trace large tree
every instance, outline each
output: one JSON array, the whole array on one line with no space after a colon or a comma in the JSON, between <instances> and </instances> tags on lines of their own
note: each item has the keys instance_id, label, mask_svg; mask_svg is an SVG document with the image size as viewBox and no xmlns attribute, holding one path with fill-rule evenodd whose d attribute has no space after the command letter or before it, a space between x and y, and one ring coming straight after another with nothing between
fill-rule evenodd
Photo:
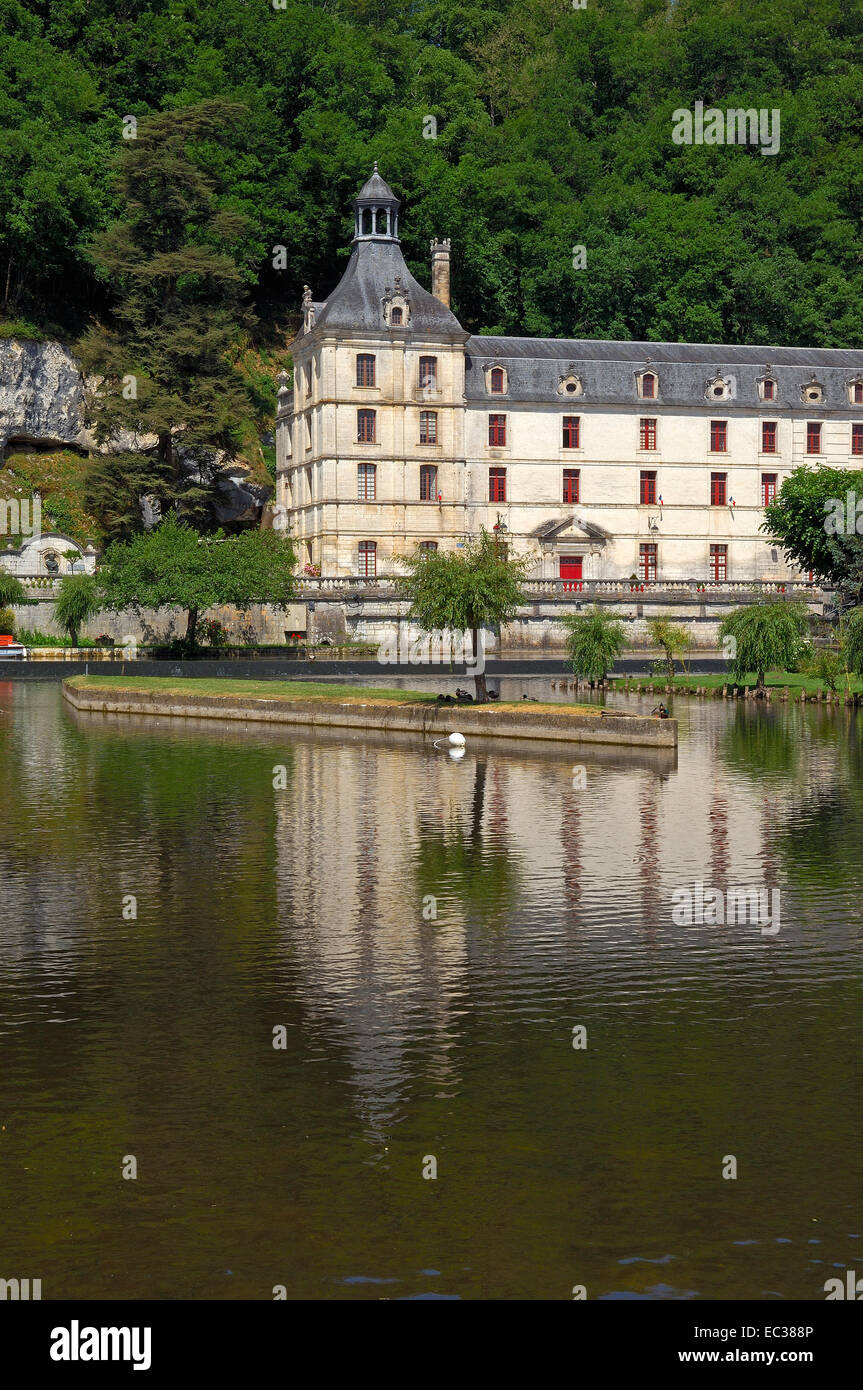
<instances>
[{"instance_id":1,"label":"large tree","mask_svg":"<svg viewBox=\"0 0 863 1390\"><path fill-rule=\"evenodd\" d=\"M786 560L806 571L811 571L821 580L841 591L843 603L863 604L863 470L825 468L815 469L800 465L785 479L775 500L767 507L761 529L782 547Z\"/></svg>"},{"instance_id":2,"label":"large tree","mask_svg":"<svg viewBox=\"0 0 863 1390\"><path fill-rule=\"evenodd\" d=\"M396 578L396 586L410 601L409 617L425 632L470 632L474 662L481 658L480 635L483 628L497 630L515 615L522 601L522 583L533 561L531 556L512 559L505 546L483 529L478 539L455 551L418 551L403 561L408 573ZM485 672L477 670L474 675L477 704L487 702L488 696Z\"/></svg>"},{"instance_id":3,"label":"large tree","mask_svg":"<svg viewBox=\"0 0 863 1390\"><path fill-rule=\"evenodd\" d=\"M296 559L291 542L274 531L250 530L235 536L201 535L171 515L152 530L109 546L102 559L98 578L107 608L117 611L178 607L187 614L186 641L190 650L195 647L199 615L211 606L227 604L246 610L253 602L283 606L290 602L295 592L294 570Z\"/></svg>"},{"instance_id":4,"label":"large tree","mask_svg":"<svg viewBox=\"0 0 863 1390\"><path fill-rule=\"evenodd\" d=\"M235 256L246 230L246 219L226 202L217 179L206 169L202 153L211 142L230 139L245 113L242 105L215 100L142 119L134 137L121 142L117 179L121 214L92 244L93 259L118 296L110 326L93 324L78 345L85 367L97 380L88 408L98 443L115 445L114 456L97 461L90 476L88 504L114 538L143 527L140 499L150 498L159 513L172 508L199 529L213 528L214 481L219 465L236 454L253 411L249 389L235 364L242 331L250 320L244 304L246 288L243 271Z\"/></svg>"}]
</instances>

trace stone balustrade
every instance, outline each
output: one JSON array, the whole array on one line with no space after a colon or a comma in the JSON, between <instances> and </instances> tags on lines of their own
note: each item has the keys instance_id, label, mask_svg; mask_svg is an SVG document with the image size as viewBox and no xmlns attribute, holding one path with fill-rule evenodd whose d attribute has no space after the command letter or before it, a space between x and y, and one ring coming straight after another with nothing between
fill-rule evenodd
<instances>
[{"instance_id":1,"label":"stone balustrade","mask_svg":"<svg viewBox=\"0 0 863 1390\"><path fill-rule=\"evenodd\" d=\"M774 581L718 581L694 579L659 580L633 585L627 580L605 579L566 580L556 579L527 579L524 584L525 598L582 593L586 595L611 594L625 597L632 593L674 593L690 596L702 593L718 597L723 595L784 593L797 596L821 596L823 592L818 585L803 581L786 580ZM304 577L298 579L298 594L300 598L313 599L318 595L333 592L343 594L389 596L397 593L393 580L387 577L373 578L347 576L321 577L314 578Z\"/></svg>"}]
</instances>

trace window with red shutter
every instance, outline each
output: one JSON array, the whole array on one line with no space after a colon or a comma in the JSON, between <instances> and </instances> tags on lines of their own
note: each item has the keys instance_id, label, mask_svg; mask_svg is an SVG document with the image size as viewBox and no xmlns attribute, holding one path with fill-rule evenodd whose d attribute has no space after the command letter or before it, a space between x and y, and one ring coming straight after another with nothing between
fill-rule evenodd
<instances>
[{"instance_id":1,"label":"window with red shutter","mask_svg":"<svg viewBox=\"0 0 863 1390\"><path fill-rule=\"evenodd\" d=\"M488 416L489 428L489 447L505 447L506 443L506 415L500 414L493 414Z\"/></svg>"},{"instance_id":2,"label":"window with red shutter","mask_svg":"<svg viewBox=\"0 0 863 1390\"><path fill-rule=\"evenodd\" d=\"M563 503L579 503L580 481L580 470L566 469L563 472Z\"/></svg>"},{"instance_id":3,"label":"window with red shutter","mask_svg":"<svg viewBox=\"0 0 863 1390\"><path fill-rule=\"evenodd\" d=\"M506 502L506 469L502 468L489 468L489 500L492 502Z\"/></svg>"},{"instance_id":4,"label":"window with red shutter","mask_svg":"<svg viewBox=\"0 0 863 1390\"><path fill-rule=\"evenodd\" d=\"M563 419L563 448L576 448L580 447L580 417L566 416Z\"/></svg>"},{"instance_id":5,"label":"window with red shutter","mask_svg":"<svg viewBox=\"0 0 863 1390\"><path fill-rule=\"evenodd\" d=\"M643 450L655 450L657 446L657 434L656 430L657 422L655 418L642 418L640 421L640 448Z\"/></svg>"},{"instance_id":6,"label":"window with red shutter","mask_svg":"<svg viewBox=\"0 0 863 1390\"><path fill-rule=\"evenodd\" d=\"M710 499L711 505L718 506L727 504L727 474L713 472L711 475L711 486Z\"/></svg>"},{"instance_id":7,"label":"window with red shutter","mask_svg":"<svg viewBox=\"0 0 863 1390\"><path fill-rule=\"evenodd\" d=\"M639 572L641 580L646 583L655 580L657 575L657 545L653 543L641 543L639 547Z\"/></svg>"},{"instance_id":8,"label":"window with red shutter","mask_svg":"<svg viewBox=\"0 0 863 1390\"><path fill-rule=\"evenodd\" d=\"M766 507L775 501L777 488L777 475L774 473L762 473L761 478L762 506Z\"/></svg>"},{"instance_id":9,"label":"window with red shutter","mask_svg":"<svg viewBox=\"0 0 863 1390\"><path fill-rule=\"evenodd\" d=\"M642 470L640 473L640 505L655 505L656 501L656 482L657 476L655 471L648 471Z\"/></svg>"},{"instance_id":10,"label":"window with red shutter","mask_svg":"<svg viewBox=\"0 0 863 1390\"><path fill-rule=\"evenodd\" d=\"M710 450L713 452L727 452L727 421L712 420L710 427Z\"/></svg>"}]
</instances>

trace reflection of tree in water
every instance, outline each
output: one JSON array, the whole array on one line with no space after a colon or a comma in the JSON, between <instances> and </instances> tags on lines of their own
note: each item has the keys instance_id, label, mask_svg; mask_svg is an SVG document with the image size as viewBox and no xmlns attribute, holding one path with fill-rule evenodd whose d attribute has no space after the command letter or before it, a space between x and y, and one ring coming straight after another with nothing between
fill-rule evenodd
<instances>
[{"instance_id":1,"label":"reflection of tree in water","mask_svg":"<svg viewBox=\"0 0 863 1390\"><path fill-rule=\"evenodd\" d=\"M863 888L863 760L863 722L857 714L849 714L823 721L812 730L820 753L824 743L833 743L838 732L842 739L826 771L823 757L811 768L806 797L797 803L775 835L774 850L784 867L784 872L801 892L817 893L819 902L826 903L830 895L852 891L856 897Z\"/></svg>"},{"instance_id":2,"label":"reflection of tree in water","mask_svg":"<svg viewBox=\"0 0 863 1390\"><path fill-rule=\"evenodd\" d=\"M486 759L476 759L469 828L458 817L446 828L427 816L420 815L418 846L415 856L415 873L421 896L432 894L438 899L452 897L462 902L467 917L489 925L506 925L517 895L521 874L504 839L501 825L496 828L494 842L483 831L487 770Z\"/></svg>"},{"instance_id":3,"label":"reflection of tree in water","mask_svg":"<svg viewBox=\"0 0 863 1390\"><path fill-rule=\"evenodd\" d=\"M801 748L804 732L798 712L786 709L776 710L740 706L734 712L735 718L724 731L719 741L719 754L730 769L758 778L768 775L792 777L797 774L800 766Z\"/></svg>"}]
</instances>

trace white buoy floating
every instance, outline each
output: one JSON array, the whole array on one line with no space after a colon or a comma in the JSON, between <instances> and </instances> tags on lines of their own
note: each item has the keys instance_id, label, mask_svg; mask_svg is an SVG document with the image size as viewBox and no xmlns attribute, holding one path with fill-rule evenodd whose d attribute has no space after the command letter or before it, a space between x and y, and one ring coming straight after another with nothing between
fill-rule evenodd
<instances>
[{"instance_id":1,"label":"white buoy floating","mask_svg":"<svg viewBox=\"0 0 863 1390\"><path fill-rule=\"evenodd\" d=\"M435 740L433 746L437 748L445 747L452 761L460 761L465 755L465 747L466 741L464 735L457 731L452 731L445 740Z\"/></svg>"}]
</instances>

